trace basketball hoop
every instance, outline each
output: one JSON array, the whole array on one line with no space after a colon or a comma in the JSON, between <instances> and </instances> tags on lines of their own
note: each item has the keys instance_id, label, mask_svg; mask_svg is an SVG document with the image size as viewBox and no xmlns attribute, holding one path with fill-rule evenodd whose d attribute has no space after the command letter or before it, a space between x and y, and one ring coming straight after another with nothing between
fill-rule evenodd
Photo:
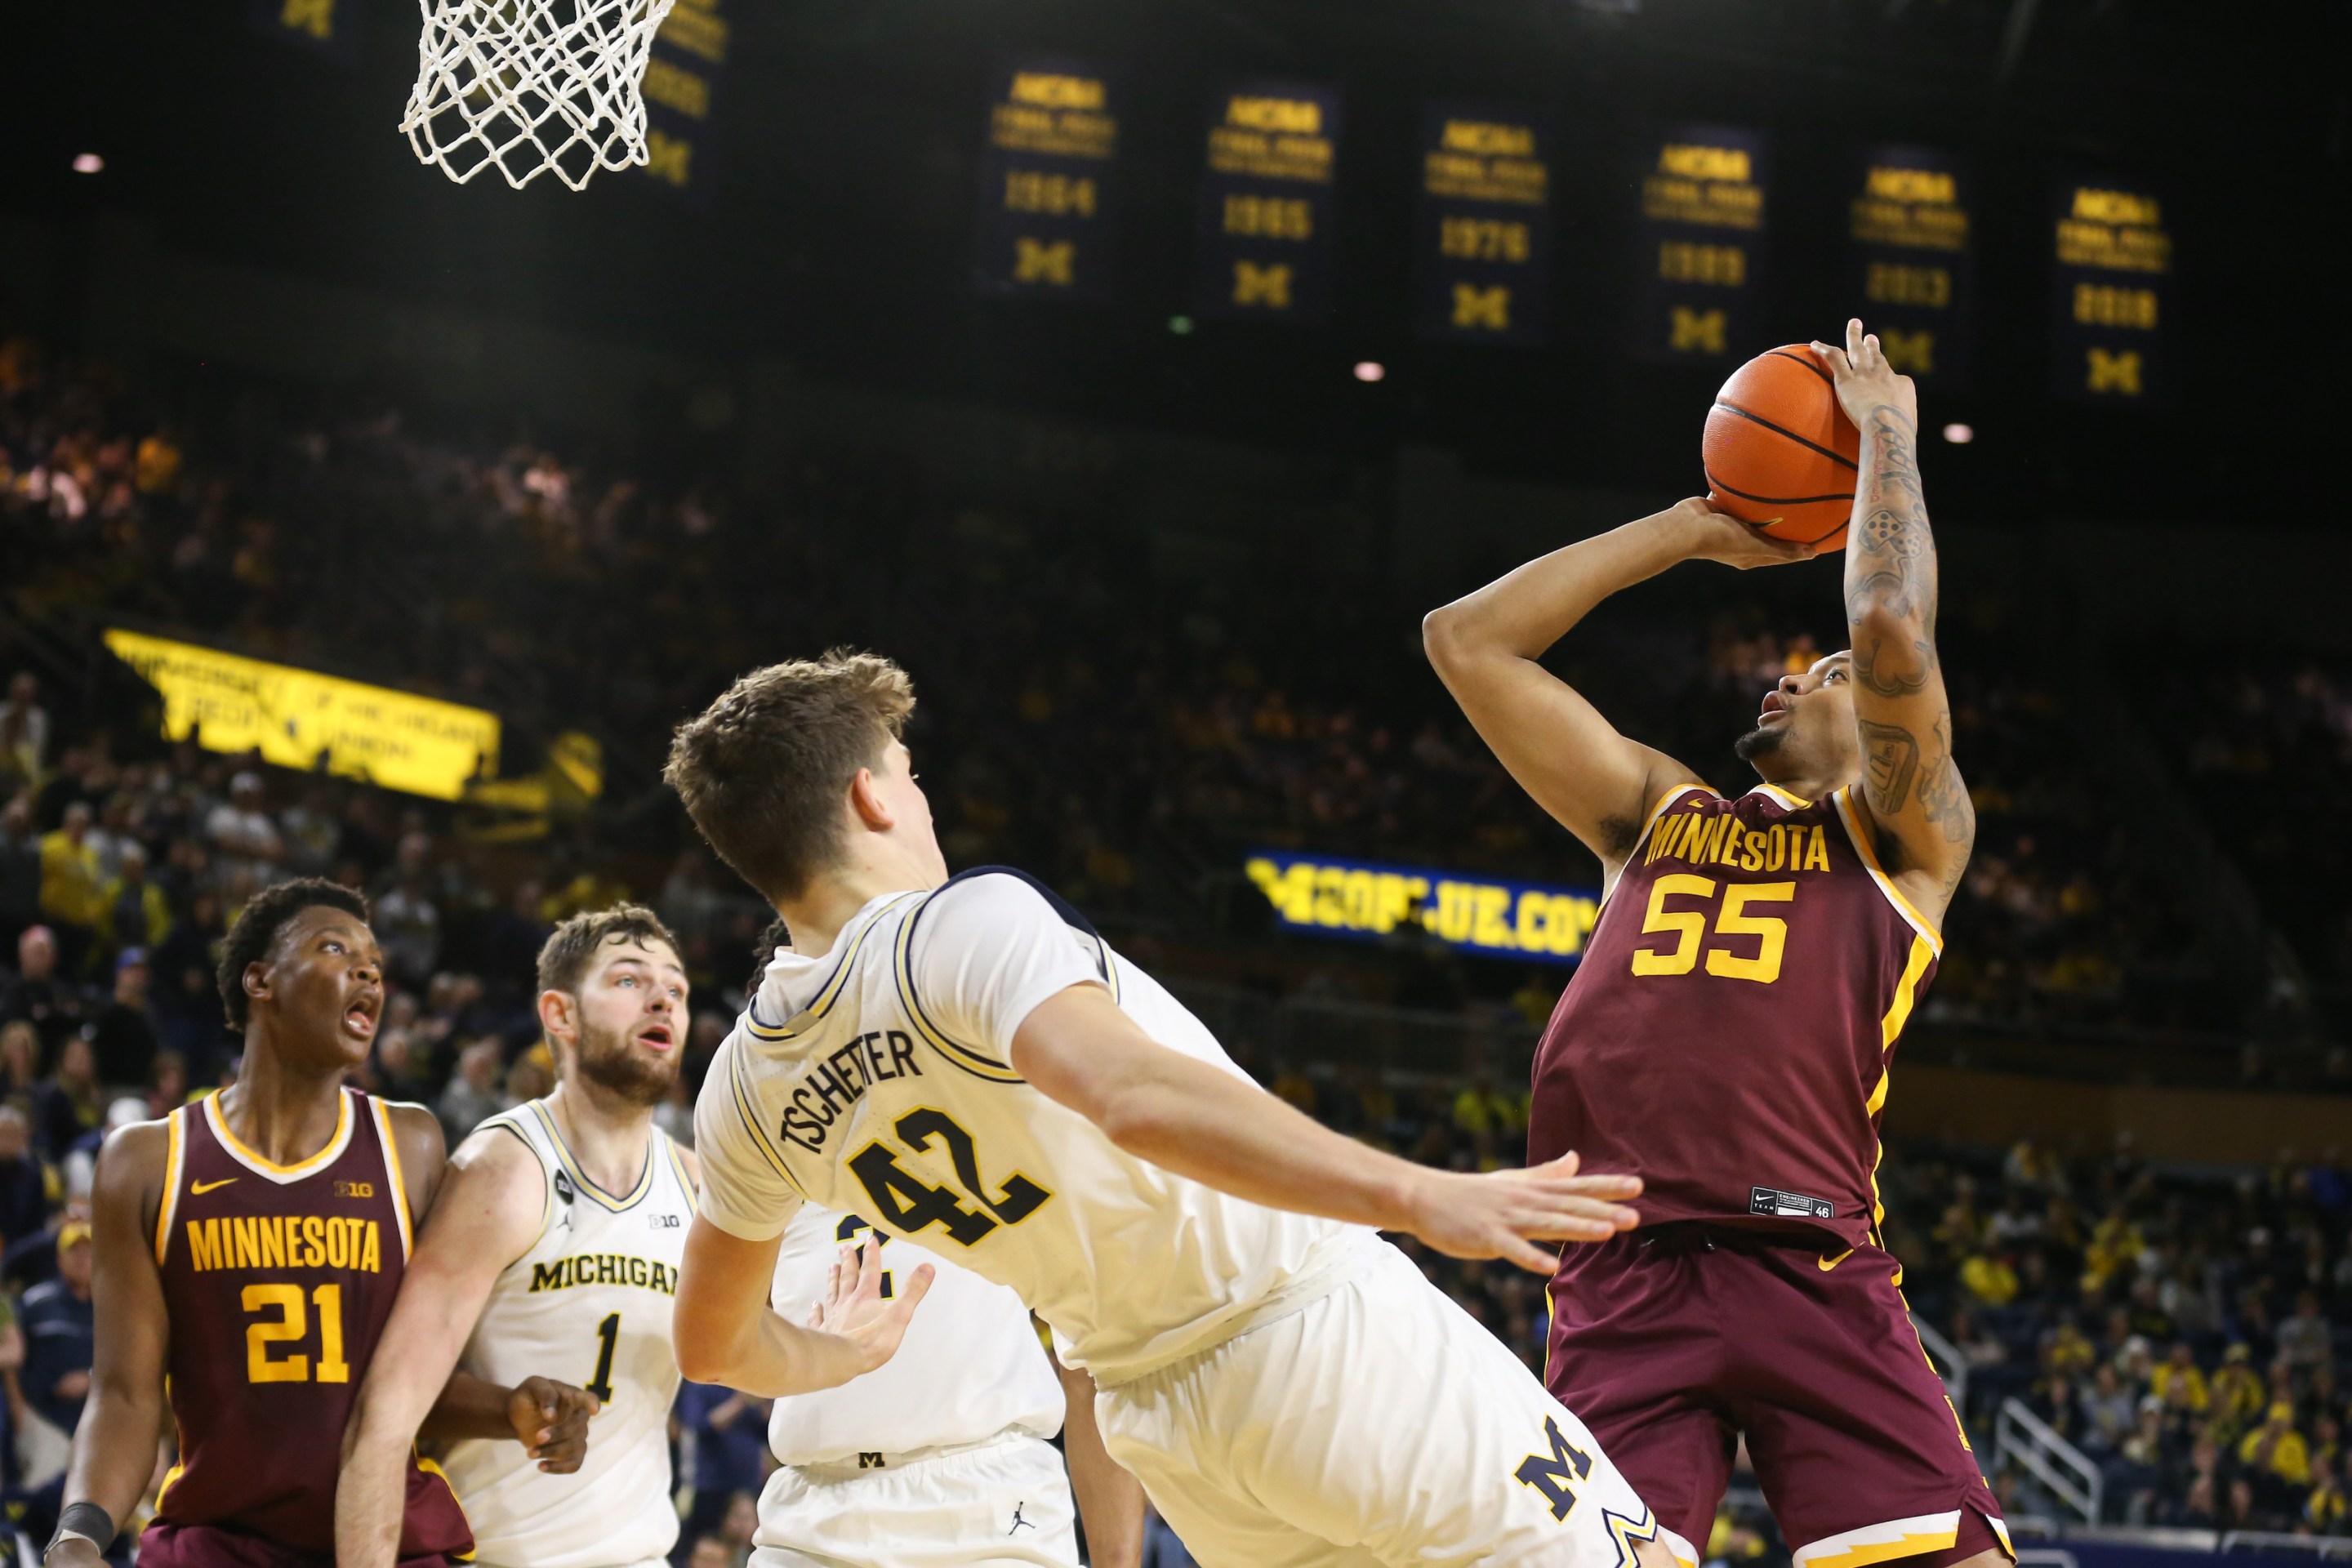
<instances>
[{"instance_id":1,"label":"basketball hoop","mask_svg":"<svg viewBox=\"0 0 2352 1568\"><path fill-rule=\"evenodd\" d=\"M400 127L420 159L462 184L493 165L515 189L550 171L571 189L581 190L597 170L647 164L646 116L640 90L653 38L675 0L419 0L423 19L418 77Z\"/></svg>"}]
</instances>

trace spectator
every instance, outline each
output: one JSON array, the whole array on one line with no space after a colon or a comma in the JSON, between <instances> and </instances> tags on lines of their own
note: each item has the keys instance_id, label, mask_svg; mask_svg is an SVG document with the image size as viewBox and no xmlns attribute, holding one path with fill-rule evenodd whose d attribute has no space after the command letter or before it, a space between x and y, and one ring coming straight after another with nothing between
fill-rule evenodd
<instances>
[{"instance_id":1,"label":"spectator","mask_svg":"<svg viewBox=\"0 0 2352 1568\"><path fill-rule=\"evenodd\" d=\"M263 808L263 784L260 773L247 769L236 773L231 782L228 800L214 807L205 821L205 833L225 871L240 866L253 872L257 879L267 879L285 854L279 830Z\"/></svg>"},{"instance_id":2,"label":"spectator","mask_svg":"<svg viewBox=\"0 0 2352 1568\"><path fill-rule=\"evenodd\" d=\"M421 877L404 876L376 900L373 924L382 944L387 970L403 984L413 987L424 984L434 973L439 958L442 920L436 904L426 892Z\"/></svg>"},{"instance_id":3,"label":"spectator","mask_svg":"<svg viewBox=\"0 0 2352 1568\"><path fill-rule=\"evenodd\" d=\"M436 1106L449 1146L454 1148L485 1119L508 1108L509 1103L499 1091L498 1081L502 1055L499 1040L485 1037L467 1045L458 1055L457 1069Z\"/></svg>"},{"instance_id":4,"label":"spectator","mask_svg":"<svg viewBox=\"0 0 2352 1568\"><path fill-rule=\"evenodd\" d=\"M2312 1488L2305 1502L2302 1521L2315 1532L2325 1535L2344 1533L2347 1526L2347 1497L2339 1468L2341 1460L2334 1454L2315 1455L2311 1468Z\"/></svg>"},{"instance_id":5,"label":"spectator","mask_svg":"<svg viewBox=\"0 0 2352 1568\"><path fill-rule=\"evenodd\" d=\"M42 1152L48 1160L60 1163L81 1138L100 1126L103 1110L94 1053L89 1040L79 1035L69 1037L61 1047L52 1078L41 1087L40 1100L35 1110L34 1128Z\"/></svg>"},{"instance_id":6,"label":"spectator","mask_svg":"<svg viewBox=\"0 0 2352 1568\"><path fill-rule=\"evenodd\" d=\"M41 914L54 928L61 962L68 973L77 973L94 939L103 900L96 848L89 841L93 815L86 803L77 802L66 806L60 826L40 838L42 874L40 902Z\"/></svg>"},{"instance_id":7,"label":"spectator","mask_svg":"<svg viewBox=\"0 0 2352 1568\"><path fill-rule=\"evenodd\" d=\"M150 970L146 952L139 947L125 948L115 959L111 995L98 1012L90 1032L100 1081L110 1086L146 1085L158 1047L149 1000Z\"/></svg>"},{"instance_id":8,"label":"spectator","mask_svg":"<svg viewBox=\"0 0 2352 1568\"><path fill-rule=\"evenodd\" d=\"M2109 1363L2100 1365L2094 1373L2093 1390L2083 1404L2085 1445L2096 1452L2116 1452L2137 1422L2137 1397L2123 1382L2116 1365Z\"/></svg>"},{"instance_id":9,"label":"spectator","mask_svg":"<svg viewBox=\"0 0 2352 1568\"><path fill-rule=\"evenodd\" d=\"M29 1118L38 1099L41 1087L38 1071L41 1045L31 1021L13 1018L0 1026L0 1102L15 1107Z\"/></svg>"},{"instance_id":10,"label":"spectator","mask_svg":"<svg viewBox=\"0 0 2352 1568\"><path fill-rule=\"evenodd\" d=\"M51 1207L46 1173L31 1149L31 1123L22 1110L14 1104L0 1103L0 1249L46 1227Z\"/></svg>"},{"instance_id":11,"label":"spectator","mask_svg":"<svg viewBox=\"0 0 2352 1568\"><path fill-rule=\"evenodd\" d=\"M692 1549L687 1560L686 1568L738 1568L728 1542L715 1534L704 1534L693 1538Z\"/></svg>"},{"instance_id":12,"label":"spectator","mask_svg":"<svg viewBox=\"0 0 2352 1568\"><path fill-rule=\"evenodd\" d=\"M2309 1485L2311 1475L2310 1456L2305 1438L2294 1426L2294 1407L2283 1399L2271 1405L2264 1425L2245 1435L2239 1447L2239 1462L2259 1472L2266 1472L2293 1486Z\"/></svg>"},{"instance_id":13,"label":"spectator","mask_svg":"<svg viewBox=\"0 0 2352 1568\"><path fill-rule=\"evenodd\" d=\"M91 1263L90 1230L86 1218L68 1218L57 1234L57 1277L27 1289L23 1299L22 1325L27 1347L22 1378L26 1398L31 1408L63 1433L71 1434L78 1424L89 1386L94 1350L94 1319L90 1296Z\"/></svg>"},{"instance_id":14,"label":"spectator","mask_svg":"<svg viewBox=\"0 0 2352 1568\"><path fill-rule=\"evenodd\" d=\"M34 816L30 798L19 793L0 808L0 944L12 943L40 917L41 854L39 835L34 831Z\"/></svg>"},{"instance_id":15,"label":"spectator","mask_svg":"<svg viewBox=\"0 0 2352 1568\"><path fill-rule=\"evenodd\" d=\"M2234 1439L2263 1413L2267 1394L2262 1380L2251 1365L2251 1348L2242 1342L2230 1343L2224 1353L2222 1364L2210 1381L2210 1391L2211 1417L2225 1439Z\"/></svg>"},{"instance_id":16,"label":"spectator","mask_svg":"<svg viewBox=\"0 0 2352 1568\"><path fill-rule=\"evenodd\" d=\"M2317 1293L2306 1289L2298 1294L2295 1311L2275 1330L2275 1342L2279 1357L2286 1365L2299 1387L2308 1387L2313 1376L2332 1365L2333 1340L2332 1328L2322 1315Z\"/></svg>"},{"instance_id":17,"label":"spectator","mask_svg":"<svg viewBox=\"0 0 2352 1568\"><path fill-rule=\"evenodd\" d=\"M31 1024L46 1050L53 1050L79 1028L87 1006L80 988L58 975L59 952L54 934L47 926L35 925L26 930L17 940L17 975L6 989L5 1002L0 1002L0 1017Z\"/></svg>"},{"instance_id":18,"label":"spectator","mask_svg":"<svg viewBox=\"0 0 2352 1568\"><path fill-rule=\"evenodd\" d=\"M37 679L29 672L19 672L11 679L6 700L0 703L0 779L14 779L13 788L37 788L42 779L49 732L49 716L39 704Z\"/></svg>"},{"instance_id":19,"label":"spectator","mask_svg":"<svg viewBox=\"0 0 2352 1568\"><path fill-rule=\"evenodd\" d=\"M2210 1407L2210 1394L2204 1373L2195 1363L2192 1348L2186 1341L2177 1341L2171 1345L2166 1362L2152 1369L2149 1392L2169 1410L2204 1413Z\"/></svg>"},{"instance_id":20,"label":"spectator","mask_svg":"<svg viewBox=\"0 0 2352 1568\"><path fill-rule=\"evenodd\" d=\"M133 947L152 949L164 942L173 927L169 903L163 890L147 878L147 853L134 838L121 852L119 872L102 889L98 934L109 952Z\"/></svg>"},{"instance_id":21,"label":"spectator","mask_svg":"<svg viewBox=\"0 0 2352 1568\"><path fill-rule=\"evenodd\" d=\"M185 1059L177 1051L165 1050L156 1053L151 1068L147 1120L159 1120L189 1100L189 1081Z\"/></svg>"},{"instance_id":22,"label":"spectator","mask_svg":"<svg viewBox=\"0 0 2352 1568\"><path fill-rule=\"evenodd\" d=\"M681 1424L693 1436L692 1497L682 1538L691 1540L712 1534L727 1537L730 1510L737 1495L757 1495L764 1480L766 1403L722 1387L688 1382L681 1384L677 1407Z\"/></svg>"}]
</instances>

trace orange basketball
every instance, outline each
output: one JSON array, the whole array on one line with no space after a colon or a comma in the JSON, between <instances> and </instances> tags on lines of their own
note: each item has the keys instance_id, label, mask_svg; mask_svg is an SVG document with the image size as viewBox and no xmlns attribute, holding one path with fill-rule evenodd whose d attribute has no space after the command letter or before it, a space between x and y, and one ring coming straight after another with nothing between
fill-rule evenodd
<instances>
[{"instance_id":1,"label":"orange basketball","mask_svg":"<svg viewBox=\"0 0 2352 1568\"><path fill-rule=\"evenodd\" d=\"M1799 344L1772 349L1742 365L1721 388L1706 422L1702 457L1711 504L1775 538L1810 544L1825 552L1843 549L1856 491L1859 432L1837 403L1830 373L1809 346Z\"/></svg>"}]
</instances>

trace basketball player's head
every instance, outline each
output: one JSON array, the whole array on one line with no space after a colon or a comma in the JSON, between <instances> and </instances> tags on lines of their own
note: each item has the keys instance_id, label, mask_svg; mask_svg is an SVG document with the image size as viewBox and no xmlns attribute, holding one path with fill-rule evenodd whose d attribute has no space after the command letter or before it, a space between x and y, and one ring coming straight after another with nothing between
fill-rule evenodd
<instances>
[{"instance_id":1,"label":"basketball player's head","mask_svg":"<svg viewBox=\"0 0 2352 1568\"><path fill-rule=\"evenodd\" d=\"M643 906L625 902L605 910L577 914L562 922L543 945L538 960L538 1016L564 1081L583 1080L635 1105L651 1107L665 1099L677 1075L687 1031L689 986L677 942L659 917Z\"/></svg>"},{"instance_id":2,"label":"basketball player's head","mask_svg":"<svg viewBox=\"0 0 2352 1568\"><path fill-rule=\"evenodd\" d=\"M1841 651L1818 659L1803 672L1783 676L1765 695L1756 724L1735 742L1734 752L1769 783L1797 780L1844 782L1860 776L1861 756L1851 689L1853 673L1850 651Z\"/></svg>"},{"instance_id":3,"label":"basketball player's head","mask_svg":"<svg viewBox=\"0 0 2352 1568\"><path fill-rule=\"evenodd\" d=\"M664 775L712 848L773 906L797 901L824 879L858 870L878 873L901 886L935 885L947 878L926 798L915 779L902 735L915 700L908 674L887 658L837 648L816 659L775 664L748 674L676 733Z\"/></svg>"},{"instance_id":4,"label":"basketball player's head","mask_svg":"<svg viewBox=\"0 0 2352 1568\"><path fill-rule=\"evenodd\" d=\"M367 1058L385 1002L381 954L369 923L368 903L360 893L337 882L313 878L277 883L246 904L225 939L216 981L229 1026L246 1037L248 1046L264 1042L292 1064L320 1071L355 1067Z\"/></svg>"}]
</instances>

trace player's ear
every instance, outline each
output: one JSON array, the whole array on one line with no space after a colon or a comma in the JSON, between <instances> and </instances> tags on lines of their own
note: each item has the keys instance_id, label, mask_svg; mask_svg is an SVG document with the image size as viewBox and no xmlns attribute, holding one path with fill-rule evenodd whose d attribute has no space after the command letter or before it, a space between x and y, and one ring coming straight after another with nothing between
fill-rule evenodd
<instances>
[{"instance_id":1,"label":"player's ear","mask_svg":"<svg viewBox=\"0 0 2352 1568\"><path fill-rule=\"evenodd\" d=\"M578 1034L578 1003L575 997L561 990L548 989L539 994L537 1010L542 1031L548 1038L576 1045Z\"/></svg>"},{"instance_id":2,"label":"player's ear","mask_svg":"<svg viewBox=\"0 0 2352 1568\"><path fill-rule=\"evenodd\" d=\"M240 983L243 990L249 1001L267 1000L270 994L268 962L265 959L254 961L247 965L241 976Z\"/></svg>"},{"instance_id":3,"label":"player's ear","mask_svg":"<svg viewBox=\"0 0 2352 1568\"><path fill-rule=\"evenodd\" d=\"M882 796L870 768L860 768L851 782L849 791L849 806L859 824L870 831L886 832L895 826L895 816Z\"/></svg>"}]
</instances>

